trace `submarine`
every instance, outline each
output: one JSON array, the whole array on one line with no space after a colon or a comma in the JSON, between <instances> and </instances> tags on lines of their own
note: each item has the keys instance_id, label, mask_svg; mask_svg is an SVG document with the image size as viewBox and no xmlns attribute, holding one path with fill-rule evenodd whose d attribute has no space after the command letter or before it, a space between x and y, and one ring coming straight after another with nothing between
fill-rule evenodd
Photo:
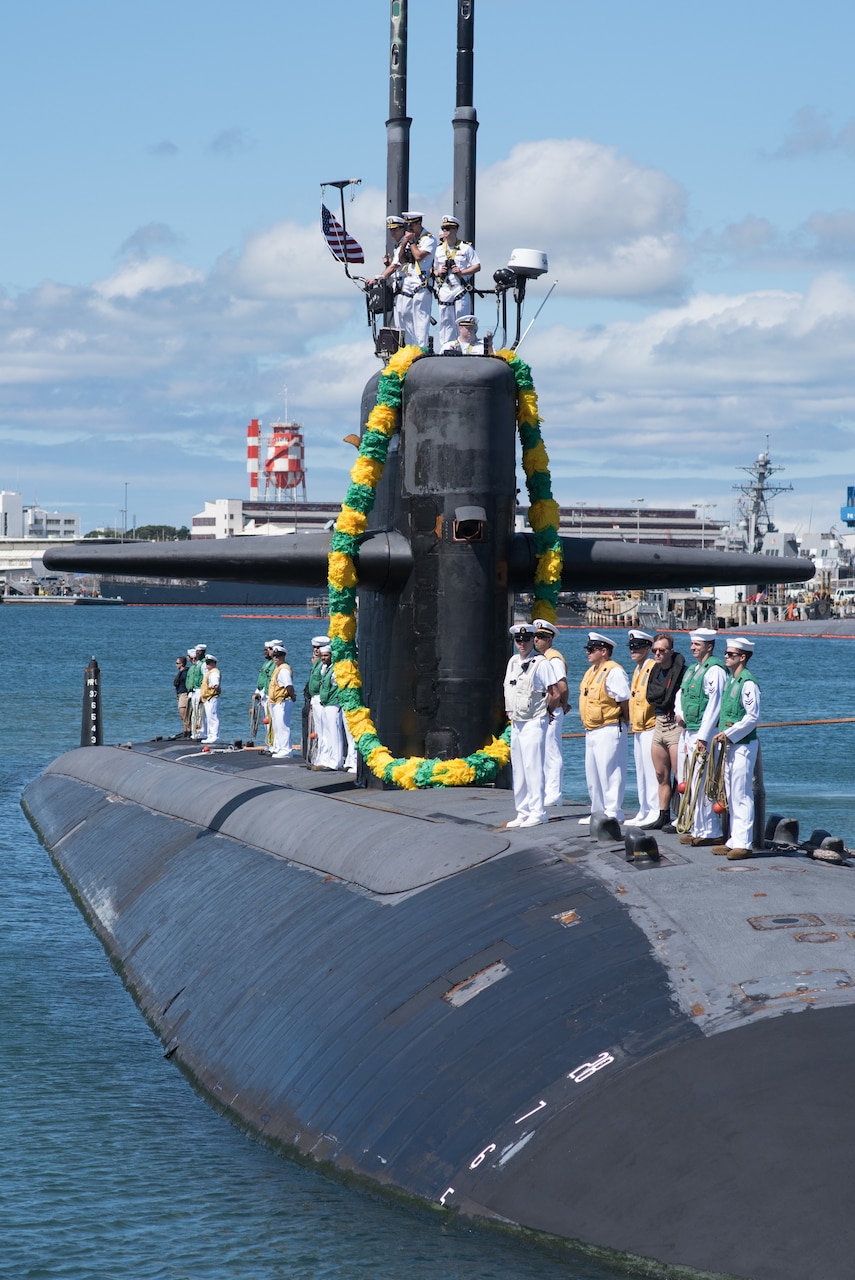
<instances>
[{"instance_id":1,"label":"submarine","mask_svg":"<svg viewBox=\"0 0 855 1280\"><path fill-rule=\"evenodd\" d=\"M207 751L184 739L103 746L94 684L86 688L83 746L56 759L22 797L30 821L171 1061L223 1112L273 1146L447 1214L584 1249L635 1275L705 1275L761 1280L842 1280L852 1272L847 1182L855 1133L855 1114L846 1089L855 1035L855 885L848 859L816 861L808 848L758 836L754 859L730 864L657 831L655 856L641 856L605 822L579 827L580 806L565 805L541 827L513 830L501 694L514 590L533 590L542 617L556 590L808 579L810 562L559 537L552 524L531 372L513 350L451 359L404 346L367 382L360 411L360 453L333 533L181 545L61 546L44 557L56 569L331 585L331 637L361 755L357 779L235 748ZM458 98L455 116L455 209L470 237L474 229L473 0L458 0ZM388 209L407 206L406 3L391 0ZM515 532L517 435L527 456L533 533ZM513 280L518 310L526 288Z\"/></svg>"}]
</instances>

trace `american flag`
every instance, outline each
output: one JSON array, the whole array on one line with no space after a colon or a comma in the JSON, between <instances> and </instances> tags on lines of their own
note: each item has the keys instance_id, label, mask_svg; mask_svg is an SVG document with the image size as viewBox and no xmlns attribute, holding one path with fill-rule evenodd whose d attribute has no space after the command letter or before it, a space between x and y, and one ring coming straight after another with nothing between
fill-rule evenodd
<instances>
[{"instance_id":1,"label":"american flag","mask_svg":"<svg viewBox=\"0 0 855 1280\"><path fill-rule=\"evenodd\" d=\"M353 264L361 264L365 262L363 250L356 240L352 237L332 215L325 205L322 205L321 214L322 230L328 246L332 254L338 261Z\"/></svg>"}]
</instances>

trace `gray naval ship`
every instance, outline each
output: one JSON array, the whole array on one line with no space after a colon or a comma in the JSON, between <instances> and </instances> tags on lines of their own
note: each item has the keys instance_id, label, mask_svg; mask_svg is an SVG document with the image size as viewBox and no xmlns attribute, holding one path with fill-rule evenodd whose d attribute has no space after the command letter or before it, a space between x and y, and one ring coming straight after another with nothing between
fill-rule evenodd
<instances>
[{"instance_id":1,"label":"gray naval ship","mask_svg":"<svg viewBox=\"0 0 855 1280\"><path fill-rule=\"evenodd\" d=\"M213 1103L271 1144L446 1212L599 1250L632 1274L700 1274L768 1280L847 1280L853 1270L848 1186L855 1132L848 1080L855 1050L855 882L847 862L817 862L802 847L758 844L756 857L734 864L660 833L651 857L598 821L583 829L572 805L538 828L511 831L508 785L399 791L370 784L371 776L321 773L242 749L205 752L179 739L118 748L90 744L60 757L24 794L25 809L77 901L170 1057ZM405 381L401 417L359 556L362 684L380 734L394 755L460 756L475 750L503 727L501 691L513 591L530 587L535 557L531 536L514 532L516 382L503 359L422 357ZM326 581L329 534L287 540L119 547L69 546L47 554L53 568L281 581L320 588ZM564 541L565 589L671 585L807 578L811 564L577 539ZM392 4L389 209L406 207L405 6ZM474 168L474 110L471 106L471 0L459 0L458 135L468 140L455 170L455 202L468 231L474 214L465 184ZM366 385L361 424L375 403L376 376Z\"/></svg>"}]
</instances>

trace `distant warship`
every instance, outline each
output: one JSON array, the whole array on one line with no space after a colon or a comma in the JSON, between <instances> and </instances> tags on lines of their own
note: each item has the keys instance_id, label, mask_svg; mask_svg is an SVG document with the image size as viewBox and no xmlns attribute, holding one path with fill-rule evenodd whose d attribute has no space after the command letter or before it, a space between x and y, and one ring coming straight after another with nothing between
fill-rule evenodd
<instances>
[{"instance_id":1,"label":"distant warship","mask_svg":"<svg viewBox=\"0 0 855 1280\"><path fill-rule=\"evenodd\" d=\"M605 825L577 826L580 809L566 804L546 826L513 832L505 769L493 785L399 789L379 785L363 761L359 781L236 749L202 753L182 740L116 748L85 746L58 759L25 793L24 807L92 926L171 1057L217 1105L272 1143L453 1213L611 1251L636 1274L703 1273L767 1280L842 1280L851 1273L850 1218L844 1183L855 1135L847 1087L855 1020L851 953L855 891L846 870L818 863L794 843L735 866L662 835L655 856L639 857ZM359 553L359 666L377 734L395 760L468 758L503 729L501 692L513 590L531 589L538 551L532 535L514 533L517 385L505 358L415 359L403 384L400 416ZM66 546L45 556L53 568L264 580L320 589L327 583L331 534L280 539L121 547ZM810 562L572 538L563 541L562 587L577 590L806 579ZM472 234L475 115L472 105L472 0L459 0L456 137L455 211ZM390 211L407 207L406 5L391 4ZM806 968L801 940L823 940L821 968ZM376 375L362 399L362 429L377 403Z\"/></svg>"}]
</instances>

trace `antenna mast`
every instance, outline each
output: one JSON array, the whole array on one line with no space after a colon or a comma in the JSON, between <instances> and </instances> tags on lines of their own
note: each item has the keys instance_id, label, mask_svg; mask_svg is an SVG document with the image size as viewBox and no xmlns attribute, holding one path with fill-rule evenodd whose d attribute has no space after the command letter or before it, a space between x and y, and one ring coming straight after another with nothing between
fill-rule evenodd
<instances>
[{"instance_id":1,"label":"antenna mast","mask_svg":"<svg viewBox=\"0 0 855 1280\"><path fill-rule=\"evenodd\" d=\"M772 485L770 481L772 476L785 468L771 465L769 450L769 440L767 435L765 451L760 454L753 465L739 468L747 472L752 478L752 483L732 486L742 497L736 500L746 526L746 540L748 553L759 553L762 549L764 535L768 532L776 532L776 527L772 520L768 505L770 499L780 493L792 491L792 485Z\"/></svg>"},{"instance_id":2,"label":"antenna mast","mask_svg":"<svg viewBox=\"0 0 855 1280\"><path fill-rule=\"evenodd\" d=\"M411 118L407 116L407 0L391 0L390 13L390 49L389 116L386 123L387 139L387 217L400 214L409 205L409 147Z\"/></svg>"},{"instance_id":3,"label":"antenna mast","mask_svg":"<svg viewBox=\"0 0 855 1280\"><path fill-rule=\"evenodd\" d=\"M474 51L474 0L458 0L457 49L457 86L456 107L452 122L454 133L453 211L460 223L460 239L475 242L475 196L477 115L473 105Z\"/></svg>"}]
</instances>

